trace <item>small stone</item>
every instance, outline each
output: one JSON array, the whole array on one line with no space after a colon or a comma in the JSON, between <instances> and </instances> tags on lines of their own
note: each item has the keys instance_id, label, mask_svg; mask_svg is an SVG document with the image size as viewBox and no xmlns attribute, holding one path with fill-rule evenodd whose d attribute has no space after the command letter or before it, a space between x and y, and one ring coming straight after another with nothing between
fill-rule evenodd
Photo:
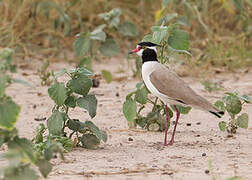
<instances>
[{"instance_id":1,"label":"small stone","mask_svg":"<svg viewBox=\"0 0 252 180\"><path fill-rule=\"evenodd\" d=\"M133 138L129 137L128 140L129 141L133 141Z\"/></svg>"},{"instance_id":2,"label":"small stone","mask_svg":"<svg viewBox=\"0 0 252 180\"><path fill-rule=\"evenodd\" d=\"M208 174L209 174L209 170L205 170L205 173Z\"/></svg>"},{"instance_id":3,"label":"small stone","mask_svg":"<svg viewBox=\"0 0 252 180\"><path fill-rule=\"evenodd\" d=\"M202 156L206 156L206 153L202 153Z\"/></svg>"},{"instance_id":4,"label":"small stone","mask_svg":"<svg viewBox=\"0 0 252 180\"><path fill-rule=\"evenodd\" d=\"M199 133L198 135L197 133L196 137L200 137Z\"/></svg>"},{"instance_id":5,"label":"small stone","mask_svg":"<svg viewBox=\"0 0 252 180\"><path fill-rule=\"evenodd\" d=\"M35 103L33 106L33 109L37 109L35 108L37 107Z\"/></svg>"},{"instance_id":6,"label":"small stone","mask_svg":"<svg viewBox=\"0 0 252 180\"><path fill-rule=\"evenodd\" d=\"M117 97L119 97L119 93L117 91L116 96Z\"/></svg>"},{"instance_id":7,"label":"small stone","mask_svg":"<svg viewBox=\"0 0 252 180\"><path fill-rule=\"evenodd\" d=\"M99 87L100 81L97 79L92 79L93 87L95 87L95 88Z\"/></svg>"},{"instance_id":8,"label":"small stone","mask_svg":"<svg viewBox=\"0 0 252 180\"><path fill-rule=\"evenodd\" d=\"M201 123L202 122L197 122L196 125L200 125Z\"/></svg>"},{"instance_id":9,"label":"small stone","mask_svg":"<svg viewBox=\"0 0 252 180\"><path fill-rule=\"evenodd\" d=\"M191 123L187 123L186 126L191 126Z\"/></svg>"}]
</instances>

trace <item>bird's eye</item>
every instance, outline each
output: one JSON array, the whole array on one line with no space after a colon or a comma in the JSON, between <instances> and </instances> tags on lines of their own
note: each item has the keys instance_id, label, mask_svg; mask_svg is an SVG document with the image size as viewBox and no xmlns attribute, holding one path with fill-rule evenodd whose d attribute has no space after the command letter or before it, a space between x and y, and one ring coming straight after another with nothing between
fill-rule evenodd
<instances>
[{"instance_id":1,"label":"bird's eye","mask_svg":"<svg viewBox=\"0 0 252 180\"><path fill-rule=\"evenodd\" d=\"M147 47L146 46L142 46L142 49L146 49Z\"/></svg>"}]
</instances>

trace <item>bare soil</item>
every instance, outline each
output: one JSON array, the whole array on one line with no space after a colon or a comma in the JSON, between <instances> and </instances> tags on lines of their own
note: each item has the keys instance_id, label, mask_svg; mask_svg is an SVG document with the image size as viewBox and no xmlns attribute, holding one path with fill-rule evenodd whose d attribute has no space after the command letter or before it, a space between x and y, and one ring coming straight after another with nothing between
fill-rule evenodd
<instances>
[{"instance_id":1,"label":"bare soil","mask_svg":"<svg viewBox=\"0 0 252 180\"><path fill-rule=\"evenodd\" d=\"M240 176L246 179L252 179L252 105L245 105L243 111L249 113L250 119L248 130L241 129L232 137L227 137L227 132L221 132L218 128L218 123L221 119L217 118L211 114L195 109L194 109L187 115L181 117L175 138L175 145L166 147L162 146L164 136L164 132L150 132L140 129L129 130L126 119L123 117L122 107L126 94L132 91L139 80L132 77L131 69L123 58L119 59L105 60L102 62L95 62L93 66L94 71L98 73L103 69L109 70L113 73L114 79L109 85L102 79L99 87L91 90L98 99L98 104L97 115L92 121L108 133L108 140L106 144L101 144L99 149L95 150L91 150L80 148L75 148L70 153L66 153L64 161L59 158L53 160L53 169L48 178L52 180L75 179L97 179L101 180L114 179L136 179L140 180L145 179L175 179L192 180L199 179L203 180L214 179L223 179L233 176ZM13 84L7 91L9 95L13 97L15 102L22 106L21 112L17 124L20 135L32 139L35 129L40 122L33 120L36 118L49 118L53 104L52 100L48 97L47 88L40 85L40 80L36 73L37 69L41 66L41 62L31 62L28 67L24 66L14 76L21 79L26 80L33 84L36 88L34 89L17 84ZM222 73L210 78L212 81L221 81L223 86L229 91L237 90L241 94L247 94L252 95L252 71L247 72L235 73ZM207 92L201 84L199 79L185 77L184 80L197 92L214 103L218 98L222 97L225 91L220 91L211 93ZM84 121L90 119L86 111L77 107L74 111L71 111L71 117L78 118ZM49 67L56 71L62 68L73 68L75 64L63 63L54 63ZM209 165L209 161L212 161L213 171L208 174ZM227 120L229 116L225 115L222 120ZM169 129L169 139L173 127ZM66 82L67 76L60 79Z\"/></svg>"}]
</instances>

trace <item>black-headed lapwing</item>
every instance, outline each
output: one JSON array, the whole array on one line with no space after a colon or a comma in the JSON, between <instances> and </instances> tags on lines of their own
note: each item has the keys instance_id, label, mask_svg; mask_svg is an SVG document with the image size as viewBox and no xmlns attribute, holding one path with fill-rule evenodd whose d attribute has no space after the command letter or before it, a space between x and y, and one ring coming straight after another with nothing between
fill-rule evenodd
<instances>
[{"instance_id":1,"label":"black-headed lapwing","mask_svg":"<svg viewBox=\"0 0 252 180\"><path fill-rule=\"evenodd\" d=\"M215 115L220 118L224 113L214 106L211 103L201 96L195 93L176 73L164 65L159 63L157 56L157 52L156 47L160 45L149 42L140 42L135 49L129 52L130 54L135 53L142 58L142 77L145 84L149 91L154 95L160 99L165 103L166 119L164 145L171 145L174 143L174 138L178 121L180 114L176 106L177 105L187 106L191 106L202 110L207 111ZM167 104L174 105L176 112L177 117L176 119L174 128L170 142L167 144L167 138L168 124L170 120Z\"/></svg>"}]
</instances>

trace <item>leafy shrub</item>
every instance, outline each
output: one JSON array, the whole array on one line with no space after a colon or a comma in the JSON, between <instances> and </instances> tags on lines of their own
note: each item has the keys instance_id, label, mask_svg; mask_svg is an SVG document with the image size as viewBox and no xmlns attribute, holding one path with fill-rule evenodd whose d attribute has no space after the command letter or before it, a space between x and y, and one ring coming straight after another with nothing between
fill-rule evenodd
<instances>
[{"instance_id":1,"label":"leafy shrub","mask_svg":"<svg viewBox=\"0 0 252 180\"><path fill-rule=\"evenodd\" d=\"M252 103L252 97L245 95L241 96L237 95L239 94L235 92L233 93L226 93L226 94L222 99L217 101L215 104L218 107L223 111L227 111L230 117L228 122L224 121L221 121L219 124L219 128L221 131L225 131L226 130L227 132L233 134L234 132L235 134L238 127L246 129L247 127L248 129L248 115L249 114L245 113L240 114L242 107L244 103Z\"/></svg>"}]
</instances>

